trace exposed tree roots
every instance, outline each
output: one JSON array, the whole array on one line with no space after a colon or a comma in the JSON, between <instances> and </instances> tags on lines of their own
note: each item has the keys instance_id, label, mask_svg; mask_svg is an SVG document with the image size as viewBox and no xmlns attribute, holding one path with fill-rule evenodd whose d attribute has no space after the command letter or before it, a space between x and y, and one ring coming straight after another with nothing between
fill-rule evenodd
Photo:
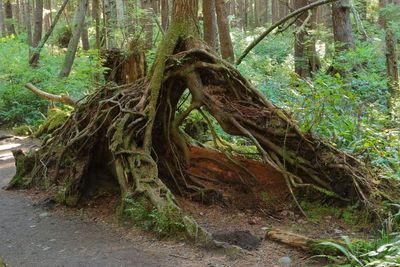
<instances>
[{"instance_id":1,"label":"exposed tree roots","mask_svg":"<svg viewBox=\"0 0 400 267\"><path fill-rule=\"evenodd\" d=\"M70 205L76 204L88 183L90 165L94 158L102 157L104 170L117 179L121 190L122 202L126 207L136 199L144 199L157 210L179 213L188 235L205 243L210 242L211 236L198 227L192 219L183 215L175 202L173 193L204 202L223 201L223 194L218 190L209 187L207 181L217 182L218 176L209 175L205 172L194 172L193 167L199 159L189 150L189 142L179 127L191 111L195 110L212 115L226 132L232 135L245 137L257 147L261 160L275 171L281 173L289 191L295 199L295 193L310 193L342 202L359 202L372 209L380 196L376 192L378 183L368 169L354 158L308 133L301 133L292 118L284 111L262 97L258 91L230 64L221 60L212 53L202 49L184 50L182 44L176 47L174 54L166 60L154 120L148 114L152 94L151 83L144 78L132 84L114 87L110 86L99 88L96 92L80 102L75 111L62 127L56 131L51 139L45 140L41 148L29 157L34 160L33 168L18 172L11 184L15 185L28 184L32 186L44 186L54 191L58 199ZM207 158L222 169L236 169L244 188L262 186L257 180L257 176L237 159L228 156ZM187 88L191 93L190 107L183 111L176 106ZM215 139L217 134L212 130Z\"/></svg>"}]
</instances>

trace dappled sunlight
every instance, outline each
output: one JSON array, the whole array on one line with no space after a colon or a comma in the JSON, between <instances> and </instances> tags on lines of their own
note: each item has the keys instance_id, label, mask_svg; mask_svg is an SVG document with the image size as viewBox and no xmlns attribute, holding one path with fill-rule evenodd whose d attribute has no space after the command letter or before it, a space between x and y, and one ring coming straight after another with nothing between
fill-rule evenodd
<instances>
[{"instance_id":1,"label":"dappled sunlight","mask_svg":"<svg viewBox=\"0 0 400 267\"><path fill-rule=\"evenodd\" d=\"M22 145L18 143L10 143L8 144L0 145L0 151L8 150L13 149L17 147L19 147Z\"/></svg>"}]
</instances>

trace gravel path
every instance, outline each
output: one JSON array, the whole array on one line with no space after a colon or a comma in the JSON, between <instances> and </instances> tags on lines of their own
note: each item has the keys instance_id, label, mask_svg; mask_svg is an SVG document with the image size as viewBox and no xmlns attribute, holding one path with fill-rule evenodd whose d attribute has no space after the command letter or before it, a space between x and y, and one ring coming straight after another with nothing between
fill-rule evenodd
<instances>
[{"instance_id":1,"label":"gravel path","mask_svg":"<svg viewBox=\"0 0 400 267\"><path fill-rule=\"evenodd\" d=\"M126 239L118 233L102 228L102 226L95 223L88 223L73 217L69 218L46 210L42 207L35 206L31 199L25 194L18 192L7 191L0 189L0 254L9 266L122 266L179 266L184 264L177 262L177 258L171 256L167 253L149 249L144 249L141 243ZM0 187L6 186L15 171L14 163L10 148L15 147L26 149L34 140L13 138L0 141Z\"/></svg>"}]
</instances>

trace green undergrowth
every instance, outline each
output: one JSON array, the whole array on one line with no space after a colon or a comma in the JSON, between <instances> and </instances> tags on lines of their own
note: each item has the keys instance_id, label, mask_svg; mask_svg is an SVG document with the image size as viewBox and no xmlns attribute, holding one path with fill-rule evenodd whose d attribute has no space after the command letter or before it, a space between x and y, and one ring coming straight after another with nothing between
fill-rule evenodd
<instances>
[{"instance_id":1,"label":"green undergrowth","mask_svg":"<svg viewBox=\"0 0 400 267\"><path fill-rule=\"evenodd\" d=\"M337 207L330 205L325 204L321 204L317 202L311 202L303 200L300 204L302 208L308 217L311 222L317 222L322 221L327 218L343 220L344 223L350 226L355 229L361 229L365 228L369 226L371 222L371 217L365 209L361 209L355 205L344 207Z\"/></svg>"},{"instance_id":2,"label":"green undergrowth","mask_svg":"<svg viewBox=\"0 0 400 267\"><path fill-rule=\"evenodd\" d=\"M158 237L162 238L166 238L181 239L185 237L185 222L184 224L182 213L178 210L171 208L167 208L160 211L149 203L144 197L134 198L128 196L125 197L123 205L120 209L120 213L124 216L131 218L134 224L146 230L150 230L154 232Z\"/></svg>"},{"instance_id":3,"label":"green undergrowth","mask_svg":"<svg viewBox=\"0 0 400 267\"><path fill-rule=\"evenodd\" d=\"M55 47L46 46L41 53L40 63L38 68L31 68L28 63L28 48L24 34L17 37L12 36L5 38L0 38L0 56L2 64L0 64L0 124L4 125L15 126L25 124L31 127L36 127L43 122L47 114L48 109L51 103L36 96L31 92L24 88L25 83L31 83L40 89L53 94L66 94L78 99L91 92L95 89L98 83L95 77L102 77L103 68L98 68L100 61L96 50L84 51L78 51L71 74L68 78L59 79L58 75L64 59L65 54L65 50Z\"/></svg>"}]
</instances>

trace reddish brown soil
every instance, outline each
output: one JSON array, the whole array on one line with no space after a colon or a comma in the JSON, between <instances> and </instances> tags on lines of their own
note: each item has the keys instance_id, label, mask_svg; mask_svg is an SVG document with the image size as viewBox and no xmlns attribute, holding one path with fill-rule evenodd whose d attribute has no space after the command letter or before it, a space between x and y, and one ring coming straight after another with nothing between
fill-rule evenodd
<instances>
[{"instance_id":1,"label":"reddish brown soil","mask_svg":"<svg viewBox=\"0 0 400 267\"><path fill-rule=\"evenodd\" d=\"M190 152L191 160L192 164L188 171L201 179L208 186L220 190L223 194L225 203L242 210L247 209L255 210L256 209L262 209L271 212L282 210L290 195L283 176L273 168L263 163L240 156L235 156L231 158L237 163L234 163L223 153L209 149L197 147L191 147Z\"/></svg>"}]
</instances>

